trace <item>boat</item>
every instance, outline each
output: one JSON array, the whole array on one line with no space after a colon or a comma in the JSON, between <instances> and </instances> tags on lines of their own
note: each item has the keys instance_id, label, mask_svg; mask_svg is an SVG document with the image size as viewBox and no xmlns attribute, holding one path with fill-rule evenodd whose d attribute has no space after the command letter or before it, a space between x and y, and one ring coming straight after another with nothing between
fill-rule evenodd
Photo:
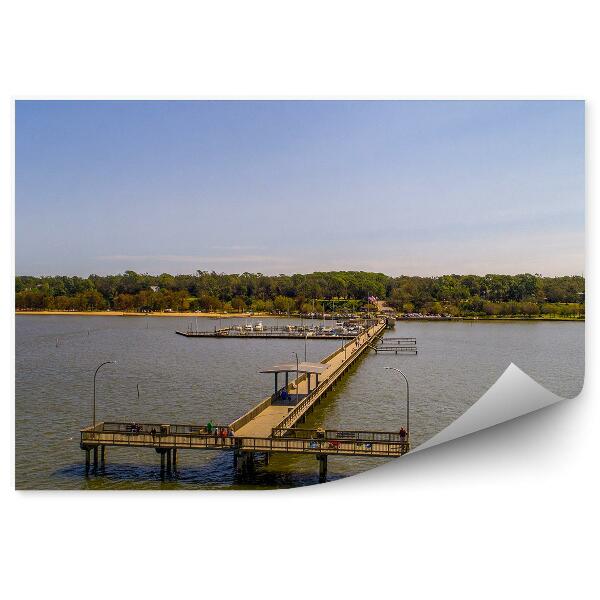
<instances>
[{"instance_id":1,"label":"boat","mask_svg":"<svg viewBox=\"0 0 600 600\"><path fill-rule=\"evenodd\" d=\"M264 331L264 327L262 323L263 322L259 322L254 325L254 331L256 331L260 332Z\"/></svg>"}]
</instances>

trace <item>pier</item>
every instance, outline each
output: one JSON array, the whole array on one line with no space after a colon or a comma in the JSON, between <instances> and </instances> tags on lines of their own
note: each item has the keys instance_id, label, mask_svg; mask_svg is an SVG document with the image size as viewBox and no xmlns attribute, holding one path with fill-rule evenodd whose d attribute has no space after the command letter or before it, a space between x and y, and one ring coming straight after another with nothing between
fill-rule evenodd
<instances>
[{"instance_id":1,"label":"pier","mask_svg":"<svg viewBox=\"0 0 600 600\"><path fill-rule=\"evenodd\" d=\"M175 331L176 334L189 338L212 338L235 339L260 338L303 339L318 339L322 340L339 339L354 340L363 330L371 328L379 322L375 319L353 319L343 324L328 327L319 325L287 325L265 326L261 323L253 325L234 325L216 328L212 331L199 331L190 325L186 331Z\"/></svg>"},{"instance_id":2,"label":"pier","mask_svg":"<svg viewBox=\"0 0 600 600\"><path fill-rule=\"evenodd\" d=\"M354 339L355 334L345 333L325 333L311 332L287 331L233 331L230 329L210 331L176 331L175 333L182 336L190 338L211 338L234 339L257 338L302 339L307 338L312 340L314 339L327 340L336 339Z\"/></svg>"},{"instance_id":3,"label":"pier","mask_svg":"<svg viewBox=\"0 0 600 600\"><path fill-rule=\"evenodd\" d=\"M378 344L371 346L376 353L385 352L392 352L396 354L400 353L405 354L418 354L416 338L412 337L388 337L386 338L380 339Z\"/></svg>"},{"instance_id":4,"label":"pier","mask_svg":"<svg viewBox=\"0 0 600 600\"><path fill-rule=\"evenodd\" d=\"M86 473L93 466L95 471L105 463L106 447L143 447L154 448L161 458L161 474L176 471L178 450L214 450L232 452L236 472L245 477L254 471L256 455L263 455L267 463L273 452L315 455L319 464L319 481L325 481L327 474L327 457L331 455L392 457L401 456L410 450L409 439L397 432L306 429L298 427L322 400L364 352L372 348L384 331L386 326L385 320L379 320L323 359L320 363L292 362L265 368L260 372L274 376L274 391L239 418L226 425L216 425L211 431L204 425L182 424L100 422L81 430L80 446L86 453ZM280 376L284 381L279 386Z\"/></svg>"}]
</instances>

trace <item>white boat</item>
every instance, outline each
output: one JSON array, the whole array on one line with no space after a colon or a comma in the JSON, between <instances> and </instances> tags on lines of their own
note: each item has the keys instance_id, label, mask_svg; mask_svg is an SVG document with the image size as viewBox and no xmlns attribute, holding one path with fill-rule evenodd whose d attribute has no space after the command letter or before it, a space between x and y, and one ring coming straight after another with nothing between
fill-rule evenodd
<instances>
[{"instance_id":1,"label":"white boat","mask_svg":"<svg viewBox=\"0 0 600 600\"><path fill-rule=\"evenodd\" d=\"M254 331L256 331L260 332L264 331L264 327L262 323L263 322L259 322L254 325Z\"/></svg>"},{"instance_id":2,"label":"white boat","mask_svg":"<svg viewBox=\"0 0 600 600\"><path fill-rule=\"evenodd\" d=\"M244 327L244 331L253 331L253 328L251 324L245 324Z\"/></svg>"}]
</instances>

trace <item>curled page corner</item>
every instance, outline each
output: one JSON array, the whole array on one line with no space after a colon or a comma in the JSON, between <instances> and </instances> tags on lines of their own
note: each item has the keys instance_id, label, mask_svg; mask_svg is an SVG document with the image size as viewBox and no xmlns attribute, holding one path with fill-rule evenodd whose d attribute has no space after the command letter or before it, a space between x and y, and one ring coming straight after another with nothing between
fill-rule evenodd
<instances>
[{"instance_id":1,"label":"curled page corner","mask_svg":"<svg viewBox=\"0 0 600 600\"><path fill-rule=\"evenodd\" d=\"M563 398L549 391L534 380L512 362L490 389L472 406L459 417L444 429L416 448L412 452L423 450L470 434L518 417L555 403Z\"/></svg>"}]
</instances>

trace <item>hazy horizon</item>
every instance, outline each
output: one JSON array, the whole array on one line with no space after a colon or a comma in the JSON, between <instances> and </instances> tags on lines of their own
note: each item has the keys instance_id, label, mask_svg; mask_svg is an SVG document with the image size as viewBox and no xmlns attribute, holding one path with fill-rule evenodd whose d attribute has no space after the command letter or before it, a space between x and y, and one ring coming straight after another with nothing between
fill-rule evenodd
<instances>
[{"instance_id":1,"label":"hazy horizon","mask_svg":"<svg viewBox=\"0 0 600 600\"><path fill-rule=\"evenodd\" d=\"M584 102L577 101L60 101L16 101L16 274L21 275L104 275L124 272L190 274L198 270L230 273L259 272L270 275L346 270L381 272L388 275L497 274L539 273L545 276L579 275L584 273L585 163Z\"/></svg>"},{"instance_id":2,"label":"hazy horizon","mask_svg":"<svg viewBox=\"0 0 600 600\"><path fill-rule=\"evenodd\" d=\"M502 272L489 272L485 273L463 272L454 272L430 274L401 273L395 274L382 271L368 271L356 269L344 269L342 270L328 271L318 270L299 272L288 272L272 273L260 271L244 271L236 272L216 271L210 270L205 272L228 276L248 274L255 275L263 275L268 277L301 275L304 276L319 273L346 272L364 272L381 274L391 277L413 277L432 278L444 276L458 276L462 277L471 276L483 277L489 275L504 275L509 276L524 275L528 274L543 277L576 277L580 276L585 278L585 273L564 273L548 275L549 274L526 271L512 273ZM149 271L136 271L132 269L125 269L125 271L105 273L45 273L41 274L23 273L16 273L16 277L77 277L86 278L92 276L98 276L102 277L111 276L122 275L127 271L133 271L142 276L146 275L154 277L160 276L164 274L175 276L196 276L197 270L185 272Z\"/></svg>"}]
</instances>

